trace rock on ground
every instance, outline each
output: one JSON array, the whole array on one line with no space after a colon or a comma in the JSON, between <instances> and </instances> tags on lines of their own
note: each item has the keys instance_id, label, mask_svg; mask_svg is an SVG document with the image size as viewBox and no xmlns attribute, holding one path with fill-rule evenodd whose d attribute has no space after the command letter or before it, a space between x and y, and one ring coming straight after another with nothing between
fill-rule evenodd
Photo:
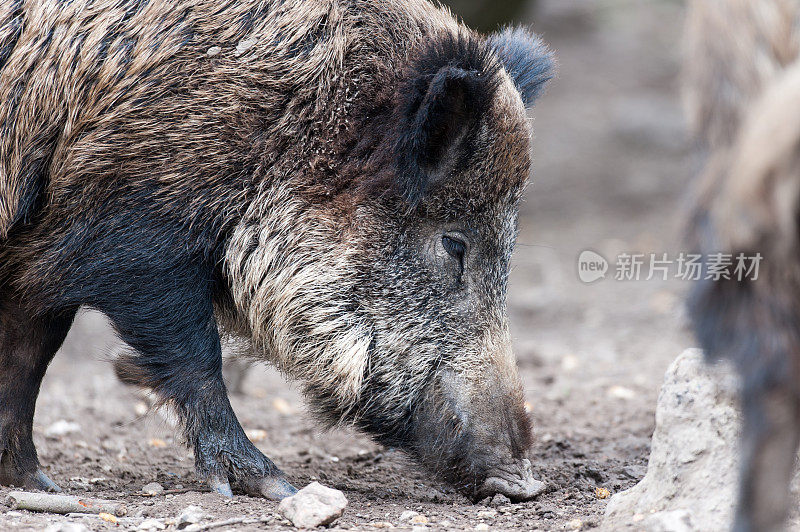
<instances>
[{"instance_id":1,"label":"rock on ground","mask_svg":"<svg viewBox=\"0 0 800 532\"><path fill-rule=\"evenodd\" d=\"M89 532L89 529L85 525L78 523L55 523L50 525L43 530L46 532Z\"/></svg>"},{"instance_id":2,"label":"rock on ground","mask_svg":"<svg viewBox=\"0 0 800 532\"><path fill-rule=\"evenodd\" d=\"M154 496L158 495L164 492L164 488L158 483L153 482L146 485L142 487L142 493L147 495Z\"/></svg>"},{"instance_id":3,"label":"rock on ground","mask_svg":"<svg viewBox=\"0 0 800 532\"><path fill-rule=\"evenodd\" d=\"M61 419L57 421L49 426L45 431L45 435L53 438L75 433L80 432L82 427L76 423Z\"/></svg>"},{"instance_id":4,"label":"rock on ground","mask_svg":"<svg viewBox=\"0 0 800 532\"><path fill-rule=\"evenodd\" d=\"M194 526L207 517L204 511L198 506L194 505L190 505L183 510L177 519L176 526L178 530L190 528L193 524Z\"/></svg>"},{"instance_id":5,"label":"rock on ground","mask_svg":"<svg viewBox=\"0 0 800 532\"><path fill-rule=\"evenodd\" d=\"M347 499L341 491L325 487L317 482L313 482L292 496L282 500L278 508L278 512L298 528L314 528L332 523L342 515L348 503Z\"/></svg>"},{"instance_id":6,"label":"rock on ground","mask_svg":"<svg viewBox=\"0 0 800 532\"><path fill-rule=\"evenodd\" d=\"M683 352L667 370L656 409L656 423L646 475L637 485L612 497L606 509L604 526L616 529L629 525L638 530L653 532L680 532L686 530L720 531L728 529L732 518L738 483L738 437L740 429L740 418L736 403L736 381L732 371L721 366L707 366L699 349L691 349Z\"/></svg>"},{"instance_id":7,"label":"rock on ground","mask_svg":"<svg viewBox=\"0 0 800 532\"><path fill-rule=\"evenodd\" d=\"M163 522L157 519L150 518L145 520L138 526L137 530L144 532L155 532L161 530L165 530L166 526Z\"/></svg>"}]
</instances>

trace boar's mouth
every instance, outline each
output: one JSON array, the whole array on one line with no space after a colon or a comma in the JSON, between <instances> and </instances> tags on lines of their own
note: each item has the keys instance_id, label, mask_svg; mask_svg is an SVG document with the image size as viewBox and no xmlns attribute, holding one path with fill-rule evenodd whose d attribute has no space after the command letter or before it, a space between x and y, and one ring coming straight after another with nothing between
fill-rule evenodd
<instances>
[{"instance_id":1,"label":"boar's mouth","mask_svg":"<svg viewBox=\"0 0 800 532\"><path fill-rule=\"evenodd\" d=\"M499 494L504 495L514 502L526 501L534 498L543 492L546 487L544 483L535 479L532 472L530 460L526 458L494 468L489 471L484 481L477 487L473 499L476 501Z\"/></svg>"},{"instance_id":2,"label":"boar's mouth","mask_svg":"<svg viewBox=\"0 0 800 532\"><path fill-rule=\"evenodd\" d=\"M474 394L467 393L472 387L453 371L441 371L426 395L412 414L410 425L411 431L407 449L444 480L452 484L474 502L500 493L516 503L532 499L545 490L545 484L534 478L530 460L525 457L531 446L530 422L521 405L512 400L512 394L504 392L503 382L487 388L495 391L485 400L473 401Z\"/></svg>"}]
</instances>

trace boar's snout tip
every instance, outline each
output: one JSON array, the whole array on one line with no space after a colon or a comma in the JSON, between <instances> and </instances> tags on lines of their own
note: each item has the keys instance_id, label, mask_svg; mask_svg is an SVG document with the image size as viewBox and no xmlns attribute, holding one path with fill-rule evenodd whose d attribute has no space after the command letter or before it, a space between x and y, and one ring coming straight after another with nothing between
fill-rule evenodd
<instances>
[{"instance_id":1,"label":"boar's snout tip","mask_svg":"<svg viewBox=\"0 0 800 532\"><path fill-rule=\"evenodd\" d=\"M487 477L477 490L475 500L479 500L499 494L504 495L514 502L520 502L530 500L536 497L546 489L545 483L535 479L531 469L531 462L527 459L523 459L510 464L505 464L490 471Z\"/></svg>"}]
</instances>

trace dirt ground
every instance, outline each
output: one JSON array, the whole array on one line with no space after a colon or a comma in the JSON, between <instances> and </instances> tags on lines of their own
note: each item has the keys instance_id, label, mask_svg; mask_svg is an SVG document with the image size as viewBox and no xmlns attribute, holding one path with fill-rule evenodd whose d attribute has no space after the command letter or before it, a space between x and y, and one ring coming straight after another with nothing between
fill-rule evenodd
<instances>
[{"instance_id":1,"label":"dirt ground","mask_svg":"<svg viewBox=\"0 0 800 532\"><path fill-rule=\"evenodd\" d=\"M678 252L683 206L691 172L678 94L682 8L680 2L645 0L550 0L542 2L533 23L558 52L560 76L534 111L536 173L523 210L509 302L517 355L535 425L534 469L550 488L535 501L514 505L473 504L414 467L398 452L378 446L348 429L323 433L306 413L298 390L269 368L257 368L247 376L244 394L231 399L244 427L251 432L259 447L282 467L296 486L315 480L344 491L351 503L336 528L412 527L398 520L407 508L426 516L430 529L471 529L484 522L492 529L555 530L600 528L606 500L598 496L596 487L615 493L632 485L644 475L654 421L655 402L665 367L685 348L695 345L686 327L680 300L687 284L681 281L615 281L613 267L607 278L590 285L578 280L576 262L581 250L593 249L611 260L621 252ZM56 522L79 522L92 529L134 529L149 516L168 522L193 503L209 514L207 522L242 516L265 516L265 522L249 529L288 529L272 502L239 496L229 501L205 491L193 474L193 455L179 443L176 430L157 413L144 414L141 399L116 381L107 360L118 346L101 315L84 313L45 379L35 421L36 441L46 472L69 493L122 500L129 513L117 526L93 517L62 517L11 511L4 503L8 489L0 489L0 529L37 530ZM147 498L136 493L150 481L184 492ZM78 424L64 435L51 434L60 420Z\"/></svg>"}]
</instances>

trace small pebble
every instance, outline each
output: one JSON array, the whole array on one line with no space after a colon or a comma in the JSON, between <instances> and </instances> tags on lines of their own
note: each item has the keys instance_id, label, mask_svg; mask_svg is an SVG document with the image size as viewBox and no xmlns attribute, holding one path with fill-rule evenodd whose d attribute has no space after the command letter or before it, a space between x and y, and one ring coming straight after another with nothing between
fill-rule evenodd
<instances>
[{"instance_id":1,"label":"small pebble","mask_svg":"<svg viewBox=\"0 0 800 532\"><path fill-rule=\"evenodd\" d=\"M605 499L609 497L610 496L610 492L607 488L601 487L597 487L595 490L595 496L599 499Z\"/></svg>"},{"instance_id":2,"label":"small pebble","mask_svg":"<svg viewBox=\"0 0 800 532\"><path fill-rule=\"evenodd\" d=\"M145 532L152 532L165 529L166 525L158 519L151 519L153 518L144 520L138 527L137 530Z\"/></svg>"},{"instance_id":3,"label":"small pebble","mask_svg":"<svg viewBox=\"0 0 800 532\"><path fill-rule=\"evenodd\" d=\"M574 530L580 530L583 526L583 522L579 519L573 519L566 523L566 525L567 529Z\"/></svg>"},{"instance_id":4,"label":"small pebble","mask_svg":"<svg viewBox=\"0 0 800 532\"><path fill-rule=\"evenodd\" d=\"M632 390L628 388L621 386L613 386L609 388L607 393L610 397L624 400L628 400L632 399L636 397L636 393Z\"/></svg>"},{"instance_id":5,"label":"small pebble","mask_svg":"<svg viewBox=\"0 0 800 532\"><path fill-rule=\"evenodd\" d=\"M343 514L348 502L344 494L340 491L326 487L317 482L313 482L294 495L283 499L278 506L278 513L290 521L298 528L311 528L331 524Z\"/></svg>"},{"instance_id":6,"label":"small pebble","mask_svg":"<svg viewBox=\"0 0 800 532\"><path fill-rule=\"evenodd\" d=\"M411 518L411 523L414 524L421 525L425 525L429 523L429 519L424 515L419 514Z\"/></svg>"},{"instance_id":7,"label":"small pebble","mask_svg":"<svg viewBox=\"0 0 800 532\"><path fill-rule=\"evenodd\" d=\"M176 526L178 530L186 529L191 525L196 524L206 517L206 516L202 509L198 506L190 505L183 510L177 519Z\"/></svg>"},{"instance_id":8,"label":"small pebble","mask_svg":"<svg viewBox=\"0 0 800 532\"><path fill-rule=\"evenodd\" d=\"M490 504L495 507L502 506L506 505L511 503L511 500L507 496L498 493L491 499Z\"/></svg>"},{"instance_id":9,"label":"small pebble","mask_svg":"<svg viewBox=\"0 0 800 532\"><path fill-rule=\"evenodd\" d=\"M155 496L160 494L164 492L164 488L158 483L154 482L146 485L142 487L142 493L146 495Z\"/></svg>"},{"instance_id":10,"label":"small pebble","mask_svg":"<svg viewBox=\"0 0 800 532\"><path fill-rule=\"evenodd\" d=\"M98 514L98 517L102 520L106 522L114 524L118 524L118 518L114 515L109 513L103 512L102 512Z\"/></svg>"},{"instance_id":11,"label":"small pebble","mask_svg":"<svg viewBox=\"0 0 800 532\"><path fill-rule=\"evenodd\" d=\"M212 57L217 55L221 52L221 48L218 46L213 46L208 49L208 50L206 54L208 57Z\"/></svg>"},{"instance_id":12,"label":"small pebble","mask_svg":"<svg viewBox=\"0 0 800 532\"><path fill-rule=\"evenodd\" d=\"M281 414L290 415L295 413L295 409L283 398L275 398L272 402L273 408Z\"/></svg>"},{"instance_id":13,"label":"small pebble","mask_svg":"<svg viewBox=\"0 0 800 532\"><path fill-rule=\"evenodd\" d=\"M491 519L495 518L498 514L499 513L495 510L485 510L477 512L477 517L480 519Z\"/></svg>"},{"instance_id":14,"label":"small pebble","mask_svg":"<svg viewBox=\"0 0 800 532\"><path fill-rule=\"evenodd\" d=\"M89 484L89 483L88 479L81 477L71 477L69 480L70 484L75 487L82 488L88 488Z\"/></svg>"},{"instance_id":15,"label":"small pebble","mask_svg":"<svg viewBox=\"0 0 800 532\"><path fill-rule=\"evenodd\" d=\"M81 428L77 423L61 419L50 425L45 431L45 436L50 437L57 437L69 434L80 432Z\"/></svg>"},{"instance_id":16,"label":"small pebble","mask_svg":"<svg viewBox=\"0 0 800 532\"><path fill-rule=\"evenodd\" d=\"M475 526L475 530L482 531L486 531L490 528L488 524L484 523L480 523Z\"/></svg>"},{"instance_id":17,"label":"small pebble","mask_svg":"<svg viewBox=\"0 0 800 532\"><path fill-rule=\"evenodd\" d=\"M78 523L70 523L55 523L50 525L43 530L46 532L89 532L89 529L85 525Z\"/></svg>"},{"instance_id":18,"label":"small pebble","mask_svg":"<svg viewBox=\"0 0 800 532\"><path fill-rule=\"evenodd\" d=\"M410 521L413 518L420 514L419 513L412 510L406 510L400 514L399 520L402 522Z\"/></svg>"}]
</instances>

